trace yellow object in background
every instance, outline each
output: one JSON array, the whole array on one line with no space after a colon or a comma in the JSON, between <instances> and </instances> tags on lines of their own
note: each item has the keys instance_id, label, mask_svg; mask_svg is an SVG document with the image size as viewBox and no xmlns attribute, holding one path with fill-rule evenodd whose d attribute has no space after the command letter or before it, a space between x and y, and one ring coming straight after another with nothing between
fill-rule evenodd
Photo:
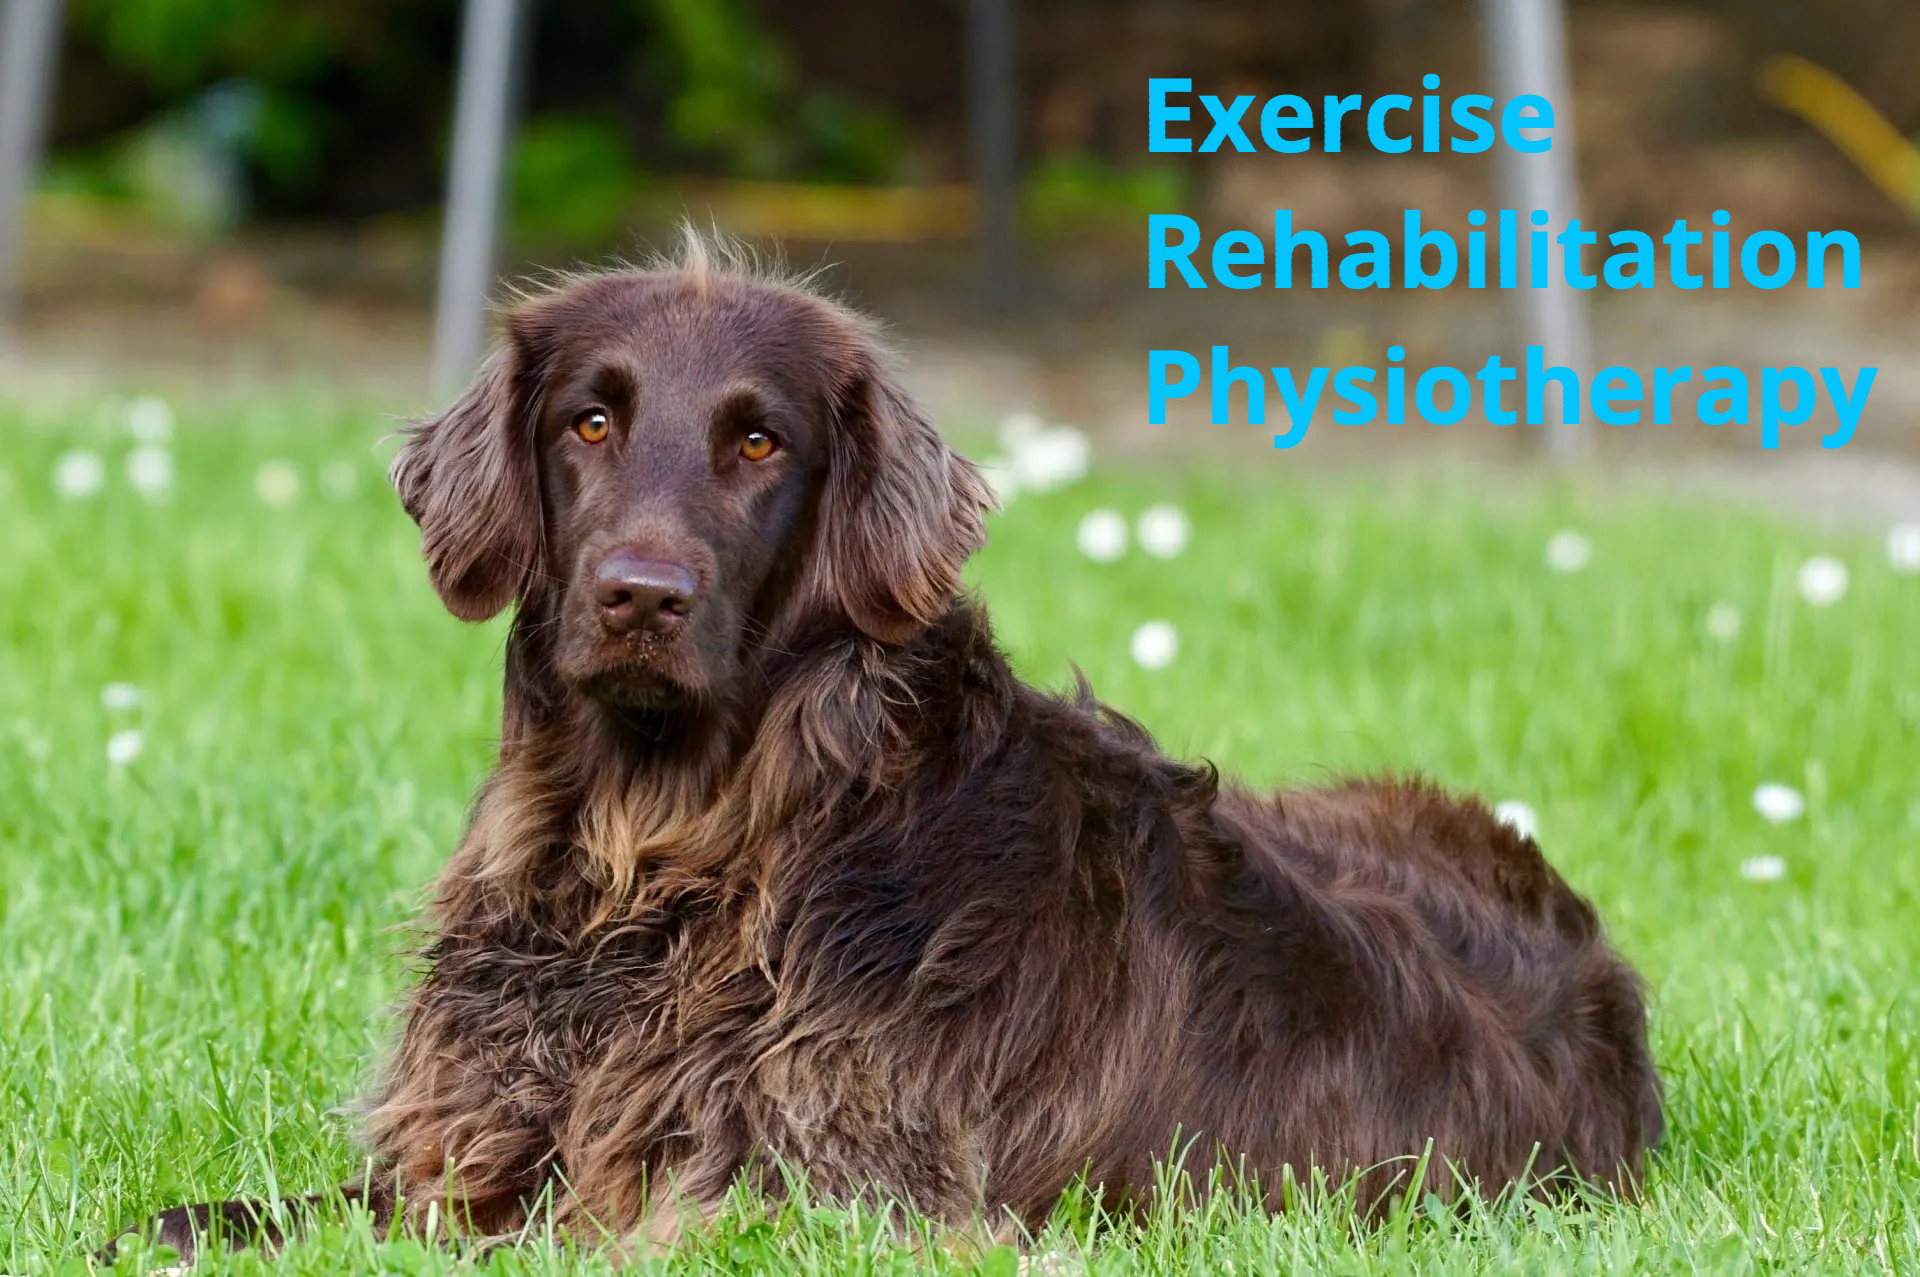
<instances>
[{"instance_id":1,"label":"yellow object in background","mask_svg":"<svg viewBox=\"0 0 1920 1277\"><path fill-rule=\"evenodd\" d=\"M738 235L840 241L900 242L967 238L974 234L977 222L975 192L969 184L957 184L923 187L864 187L735 180L714 182L683 182L674 189L674 203L698 218L709 218Z\"/></svg>"},{"instance_id":2,"label":"yellow object in background","mask_svg":"<svg viewBox=\"0 0 1920 1277\"><path fill-rule=\"evenodd\" d=\"M1776 55L1765 60L1759 72L1759 88L1765 99L1803 118L1820 131L1913 219L1920 220L1920 152L1862 96L1831 72L1795 55Z\"/></svg>"}]
</instances>

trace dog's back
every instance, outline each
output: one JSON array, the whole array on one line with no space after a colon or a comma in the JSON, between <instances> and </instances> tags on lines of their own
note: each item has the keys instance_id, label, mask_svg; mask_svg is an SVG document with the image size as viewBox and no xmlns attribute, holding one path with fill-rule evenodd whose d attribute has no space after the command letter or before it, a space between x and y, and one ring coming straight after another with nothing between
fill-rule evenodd
<instances>
[{"instance_id":1,"label":"dog's back","mask_svg":"<svg viewBox=\"0 0 1920 1277\"><path fill-rule=\"evenodd\" d=\"M1536 846L1475 801L1458 799L1418 781L1379 780L1256 797L1230 792L1216 806L1221 837L1245 849L1245 883L1222 913L1247 955L1266 952L1277 987L1269 1011L1277 1020L1310 1015L1320 1045L1300 1076L1278 1089L1268 1136L1280 1144L1305 1143L1354 1169L1421 1152L1428 1137L1434 1141L1429 1187L1447 1196L1458 1172L1490 1185L1559 1172L1630 1190L1662 1128L1660 1087L1648 1052L1644 1003L1638 978L1606 945L1593 909L1549 866ZM1375 1190L1397 1184L1405 1165L1370 1176ZM1321 1102L1302 1108L1298 1088L1307 1078ZM1250 1132L1227 1142L1242 1149L1259 1140ZM1289 934L1287 952L1261 937ZM1244 1082L1258 1088L1262 1070L1255 1066Z\"/></svg>"}]
</instances>

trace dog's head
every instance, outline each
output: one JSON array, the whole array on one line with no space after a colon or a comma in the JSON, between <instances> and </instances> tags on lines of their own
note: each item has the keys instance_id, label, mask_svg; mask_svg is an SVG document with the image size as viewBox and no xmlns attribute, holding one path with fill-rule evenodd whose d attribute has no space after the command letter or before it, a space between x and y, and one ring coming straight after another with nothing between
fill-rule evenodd
<instances>
[{"instance_id":1,"label":"dog's head","mask_svg":"<svg viewBox=\"0 0 1920 1277\"><path fill-rule=\"evenodd\" d=\"M420 526L432 583L451 612L467 621L491 617L517 598L537 615L552 672L569 690L624 709L669 710L725 699L759 652L806 617L842 618L879 643L902 644L947 611L964 561L981 543L989 492L971 465L951 451L891 375L871 329L848 312L801 289L718 266L697 248L680 267L587 276L512 309L503 342L470 388L445 412L411 429L390 473L405 508Z\"/></svg>"}]
</instances>

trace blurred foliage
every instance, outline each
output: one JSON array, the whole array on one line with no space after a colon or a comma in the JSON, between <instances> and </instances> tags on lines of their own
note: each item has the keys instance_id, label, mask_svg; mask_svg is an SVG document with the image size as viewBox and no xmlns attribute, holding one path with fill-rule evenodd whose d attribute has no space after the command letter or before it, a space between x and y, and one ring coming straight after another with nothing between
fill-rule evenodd
<instances>
[{"instance_id":1,"label":"blurred foliage","mask_svg":"<svg viewBox=\"0 0 1920 1277\"><path fill-rule=\"evenodd\" d=\"M788 56L742 0L640 0L652 10L662 36L655 67L676 87L667 112L673 139L691 151L720 159L729 174L758 178L806 176L853 182L887 181L897 175L907 142L903 128L886 114L827 89L800 86Z\"/></svg>"},{"instance_id":2,"label":"blurred foliage","mask_svg":"<svg viewBox=\"0 0 1920 1277\"><path fill-rule=\"evenodd\" d=\"M163 222L218 229L257 206L292 214L346 206L398 207L430 201L440 185L460 24L461 0L71 0L70 39L88 82L70 87L87 98L93 128L70 136L51 177L57 185L137 202ZM807 84L755 0L568 0L566 9L527 0L522 124L508 174L516 230L535 239L584 243L609 239L645 171L697 172L729 177L863 183L893 181L903 169L909 134L896 117L824 85ZM343 183L362 193L343 200Z\"/></svg>"},{"instance_id":3,"label":"blurred foliage","mask_svg":"<svg viewBox=\"0 0 1920 1277\"><path fill-rule=\"evenodd\" d=\"M283 197L309 193L324 174L329 110L322 82L339 64L359 24L350 20L349 6L314 0L73 0L71 22L77 37L91 41L115 68L145 83L162 105L154 116L102 149L95 166L120 171L113 181L137 195L160 180L173 155L189 168L228 167L217 183L237 188L214 201L233 208L212 218L227 223L246 208L246 188L256 185Z\"/></svg>"},{"instance_id":4,"label":"blurred foliage","mask_svg":"<svg viewBox=\"0 0 1920 1277\"><path fill-rule=\"evenodd\" d=\"M324 173L323 136L324 109L311 98L267 90L262 92L247 144L247 154L269 183L288 192L309 190Z\"/></svg>"},{"instance_id":5,"label":"blurred foliage","mask_svg":"<svg viewBox=\"0 0 1920 1277\"><path fill-rule=\"evenodd\" d=\"M72 0L72 21L77 29L92 35L119 63L141 72L164 90L183 91L222 71L239 72L266 83L291 83L316 75L336 54L340 45L339 10L347 7L320 3L290 3L286 0Z\"/></svg>"},{"instance_id":6,"label":"blurred foliage","mask_svg":"<svg viewBox=\"0 0 1920 1277\"><path fill-rule=\"evenodd\" d=\"M586 246L605 245L617 237L627 205L642 181L629 155L627 142L618 126L592 117L556 116L529 121L518 131L509 176L510 221L517 236L542 245Z\"/></svg>"},{"instance_id":7,"label":"blurred foliage","mask_svg":"<svg viewBox=\"0 0 1920 1277\"><path fill-rule=\"evenodd\" d=\"M738 0L642 0L653 9L665 38L659 50L670 57L679 85L669 107L669 124L676 138L687 145L725 155L746 176L772 176L781 169L784 149L778 108L791 71L776 42L752 23Z\"/></svg>"},{"instance_id":8,"label":"blurred foliage","mask_svg":"<svg viewBox=\"0 0 1920 1277\"><path fill-rule=\"evenodd\" d=\"M1043 156L1028 175L1023 188L1023 215L1029 229L1040 236L1082 231L1091 226L1114 223L1136 229L1143 214L1175 211L1187 205L1188 174L1182 169L1166 165L1142 165L1120 168L1082 151Z\"/></svg>"},{"instance_id":9,"label":"blurred foliage","mask_svg":"<svg viewBox=\"0 0 1920 1277\"><path fill-rule=\"evenodd\" d=\"M803 96L798 117L802 136L812 141L806 157L810 171L830 180L857 182L897 180L910 143L905 128L894 116L857 103L832 89L816 89Z\"/></svg>"},{"instance_id":10,"label":"blurred foliage","mask_svg":"<svg viewBox=\"0 0 1920 1277\"><path fill-rule=\"evenodd\" d=\"M297 101L271 96L253 82L229 80L213 84L182 106L160 114L133 131L102 145L53 157L41 183L51 189L136 205L157 224L190 234L216 236L231 230L250 211L249 169L286 183L304 182L314 174L319 159L310 128L303 123Z\"/></svg>"}]
</instances>

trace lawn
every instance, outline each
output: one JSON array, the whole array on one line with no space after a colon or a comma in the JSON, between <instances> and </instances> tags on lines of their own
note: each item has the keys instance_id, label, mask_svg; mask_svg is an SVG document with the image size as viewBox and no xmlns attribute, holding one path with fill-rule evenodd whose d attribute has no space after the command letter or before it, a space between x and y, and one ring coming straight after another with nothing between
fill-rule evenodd
<instances>
[{"instance_id":1,"label":"lawn","mask_svg":"<svg viewBox=\"0 0 1920 1277\"><path fill-rule=\"evenodd\" d=\"M1880 528L1836 535L1733 510L1675 505L1582 484L1453 473L1392 480L1303 478L1282 454L1254 452L1230 473L1114 471L1009 504L971 573L1024 673L1058 687L1078 661L1104 697L1145 720L1166 746L1266 784L1307 783L1352 769L1412 769L1534 811L1546 853L1600 908L1618 944L1648 975L1672 1125L1643 1204L1566 1210L1498 1203L1459 1216L1418 1206L1367 1232L1330 1207L1271 1217L1227 1203L1123 1225L1068 1207L1047 1239L1048 1271L1372 1273L1915 1271L1920 1263L1920 792L1920 579L1890 565ZM358 1163L337 1106L355 1096L388 1030L381 1012L405 978L406 927L490 759L503 626L465 627L440 611L417 557L417 536L381 482L383 418L293 394L179 409L165 499L134 491L124 404L0 409L0 1173L0 1270L59 1270L122 1224L182 1200L318 1188L353 1174ZM672 1271L1016 1271L1013 1253L896 1246L874 1215L796 1207L737 1215L663 1264ZM1095 563L1076 549L1076 527L1096 507L1135 515L1154 502L1177 502L1193 525L1185 554ZM289 1271L443 1271L445 1254L336 1227L273 1265ZM539 1241L492 1262L499 1272L589 1270L603 1263ZM1845 597L1819 608L1803 599L1796 574L1817 553L1851 569ZM1164 669L1142 669L1129 654L1135 629L1156 618L1174 624L1179 652ZM1591 547L1579 571L1549 568L1546 546L1564 528ZM1754 805L1765 783L1803 795L1802 813L1771 822ZM74 448L96 453L105 475L92 496L59 495L96 477ZM132 471L161 477L152 451Z\"/></svg>"}]
</instances>

